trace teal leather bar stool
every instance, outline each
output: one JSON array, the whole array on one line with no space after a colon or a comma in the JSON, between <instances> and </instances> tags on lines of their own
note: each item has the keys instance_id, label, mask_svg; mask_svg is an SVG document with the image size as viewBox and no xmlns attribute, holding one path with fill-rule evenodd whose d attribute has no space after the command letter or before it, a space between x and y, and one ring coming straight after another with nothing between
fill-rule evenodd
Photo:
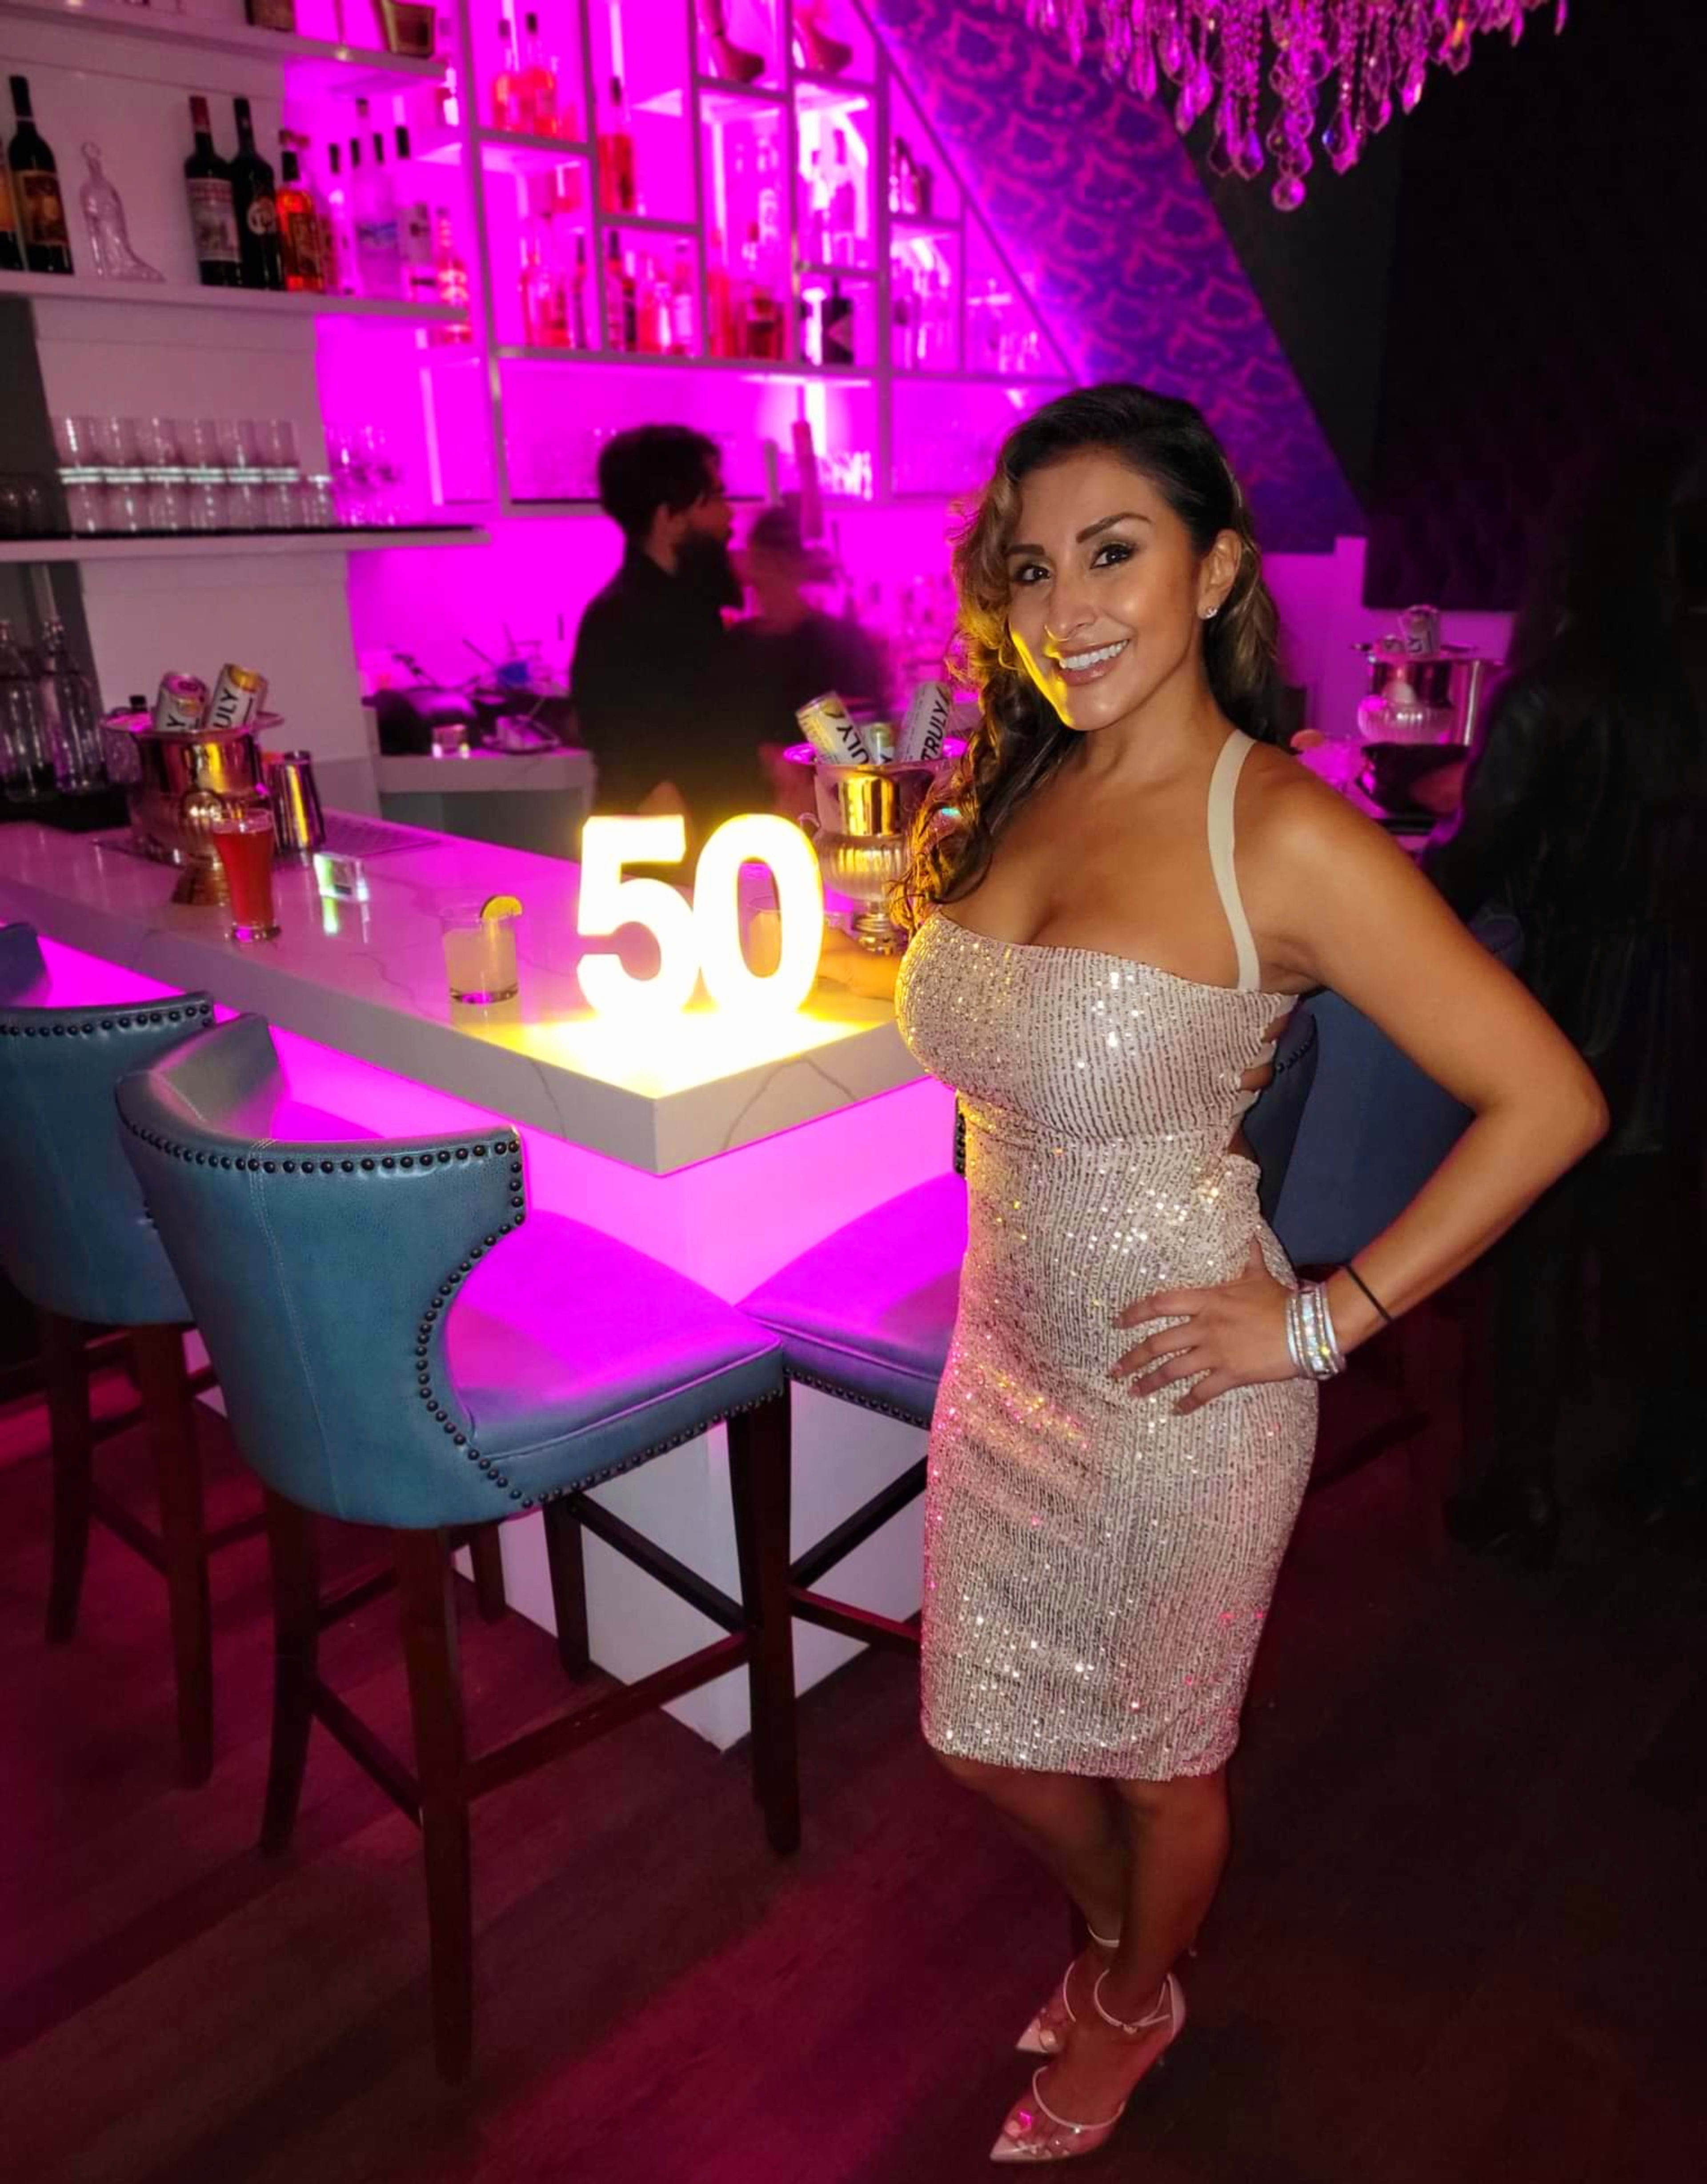
<instances>
[{"instance_id":1,"label":"teal leather bar stool","mask_svg":"<svg viewBox=\"0 0 1707 2184\"><path fill-rule=\"evenodd\" d=\"M37 1313L53 1468L53 1552L46 1635L58 1644L75 1635L92 1519L98 1519L165 1576L170 1605L181 1776L192 1786L207 1780L213 1758L213 1680L208 1557L220 1547L259 1530L259 1515L208 1534L183 1338L192 1315L122 1150L113 1093L120 1077L159 1058L213 1022L210 997L197 992L143 1003L52 1005L53 984L35 930L18 923L0 928L0 1266ZM159 1530L147 1527L94 1479L96 1445L142 1421L147 1428L158 1498ZM126 1333L142 1405L94 1424L90 1412L90 1344L113 1329Z\"/></svg>"},{"instance_id":2,"label":"teal leather bar stool","mask_svg":"<svg viewBox=\"0 0 1707 2184\"><path fill-rule=\"evenodd\" d=\"M509 1123L434 1138L377 1139L322 1116L323 1135L301 1134L266 1025L245 1017L196 1038L119 1086L126 1148L215 1364L241 1451L265 1485L277 1618L277 1683L263 1845L276 1852L289 1841L313 1720L326 1725L421 1827L426 1856L437 2054L446 2075L466 2070L471 2049L471 1800L646 1711L745 1665L752 1700L754 1786L773 1847L786 1852L798 1842L792 1650L787 1593L789 1490L784 1384L777 1343L700 1286L610 1236L557 1215L528 1215L521 1142ZM566 1507L625 1557L708 1617L724 1634L689 1657L477 1757L468 1752L457 1672L449 1528ZM415 1732L414 1767L388 1750L320 1676L312 1514L385 1528L395 1562ZM692 1438L726 1419L740 1597L732 1598L587 1496L586 1490ZM579 1589L558 1529L555 1547L562 1594Z\"/></svg>"},{"instance_id":3,"label":"teal leather bar stool","mask_svg":"<svg viewBox=\"0 0 1707 2184\"><path fill-rule=\"evenodd\" d=\"M850 1222L789 1263L744 1299L742 1309L778 1338L789 1379L928 1429L954 1327L968 1228L965 1182L957 1171L917 1186ZM794 1560L789 1571L790 1605L797 1619L884 1649L916 1656L919 1642L918 1618L899 1621L823 1593L820 1581L923 1491L927 1463L922 1457ZM957 1169L962 1162L957 1128Z\"/></svg>"}]
</instances>

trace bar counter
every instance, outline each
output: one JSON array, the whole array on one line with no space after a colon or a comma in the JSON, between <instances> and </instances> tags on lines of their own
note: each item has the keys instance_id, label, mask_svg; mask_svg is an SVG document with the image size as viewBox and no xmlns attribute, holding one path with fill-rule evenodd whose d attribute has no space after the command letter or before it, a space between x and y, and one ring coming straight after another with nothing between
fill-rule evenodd
<instances>
[{"instance_id":1,"label":"bar counter","mask_svg":"<svg viewBox=\"0 0 1707 2184\"><path fill-rule=\"evenodd\" d=\"M309 870L282 866L276 876L280 939L243 949L227 938L228 911L171 903L176 872L87 838L20 822L0 828L0 920L27 920L44 936L51 978L39 1000L137 1000L196 987L226 1009L255 1011L275 1026L293 1097L319 1113L303 1134L321 1134L326 1111L387 1135L475 1127L496 1116L522 1126L530 1202L620 1236L733 1301L845 1222L950 1167L953 1105L946 1089L922 1077L900 1039L889 1005L824 990L778 1029L690 1010L662 1031L619 1030L589 1017L576 979L576 866L563 861L425 833L368 861L366 905L323 900ZM817 1538L918 1458L917 1430L798 1387L794 1393L796 1543ZM600 1497L725 1589L736 1580L719 1429L598 1490ZM632 1681L704 1641L711 1626L589 1537L586 1567L594 1658L609 1673ZM501 892L521 900L519 998L502 1010L464 1010L449 1000L438 912L442 902ZM889 1616L912 1614L919 1601L919 1511L915 1504L838 1571L838 1591ZM501 1537L511 1602L549 1629L552 1610L538 1516L505 1525ZM745 1733L745 1680L734 1674L671 1709L721 1747ZM802 1689L856 1651L849 1641L804 1627L795 1633Z\"/></svg>"}]
</instances>

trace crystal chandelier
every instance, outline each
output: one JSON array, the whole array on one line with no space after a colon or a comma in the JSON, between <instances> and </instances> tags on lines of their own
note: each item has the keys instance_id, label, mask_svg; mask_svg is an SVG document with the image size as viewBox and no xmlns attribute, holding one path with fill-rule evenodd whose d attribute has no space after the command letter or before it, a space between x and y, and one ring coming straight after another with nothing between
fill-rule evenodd
<instances>
[{"instance_id":1,"label":"crystal chandelier","mask_svg":"<svg viewBox=\"0 0 1707 2184\"><path fill-rule=\"evenodd\" d=\"M1283 211L1303 203L1317 122L1325 114L1319 142L1336 172L1354 165L1366 142L1387 125L1397 103L1408 113L1418 104L1432 64L1460 74L1469 64L1476 33L1503 30L1515 44L1528 14L1547 0L1093 0L1103 31L1103 67L1112 78L1148 98L1164 78L1178 86L1174 114L1182 134L1213 108L1215 127L1209 161L1215 171L1253 180L1273 157L1272 200ZM1075 66L1083 59L1092 14L1092 0L1024 0L1030 26L1063 34ZM1555 31L1565 27L1568 0L1554 0ZM1274 98L1268 128L1263 129L1265 85Z\"/></svg>"}]
</instances>

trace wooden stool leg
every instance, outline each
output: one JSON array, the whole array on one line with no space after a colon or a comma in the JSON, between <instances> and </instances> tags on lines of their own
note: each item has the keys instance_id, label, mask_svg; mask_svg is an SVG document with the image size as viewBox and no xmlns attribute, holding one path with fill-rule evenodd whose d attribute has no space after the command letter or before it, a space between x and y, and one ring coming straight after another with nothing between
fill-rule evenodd
<instances>
[{"instance_id":1,"label":"wooden stool leg","mask_svg":"<svg viewBox=\"0 0 1707 2184\"><path fill-rule=\"evenodd\" d=\"M200 1475L191 1397L187 1383L181 1331L176 1327L156 1326L132 1329L132 1346L155 1467L177 1683L177 1707L183 1779L192 1787L207 1780L212 1764L212 1702L211 1621Z\"/></svg>"},{"instance_id":2,"label":"wooden stool leg","mask_svg":"<svg viewBox=\"0 0 1707 2184\"><path fill-rule=\"evenodd\" d=\"M547 1552L560 1660L570 1677L584 1677L591 1666L583 1552L583 1529L570 1500L564 1499L546 1503L544 1511Z\"/></svg>"},{"instance_id":3,"label":"wooden stool leg","mask_svg":"<svg viewBox=\"0 0 1707 2184\"><path fill-rule=\"evenodd\" d=\"M772 1848L784 1855L799 1847L800 1818L792 1625L789 1596L790 1405L786 1391L779 1399L728 1420L731 1489L742 1596L750 1642L749 1675L752 1718L754 1782Z\"/></svg>"},{"instance_id":4,"label":"wooden stool leg","mask_svg":"<svg viewBox=\"0 0 1707 2184\"><path fill-rule=\"evenodd\" d=\"M470 1532L467 1543L478 1612L483 1620L489 1623L502 1619L508 1611L499 1529L496 1524L477 1526Z\"/></svg>"},{"instance_id":5,"label":"wooden stool leg","mask_svg":"<svg viewBox=\"0 0 1707 2184\"><path fill-rule=\"evenodd\" d=\"M49 1642L69 1641L75 1630L85 1570L91 1518L93 1443L91 1422L86 1329L80 1323L43 1310L38 1313L42 1362L49 1419L53 1493L52 1569L45 1633Z\"/></svg>"},{"instance_id":6,"label":"wooden stool leg","mask_svg":"<svg viewBox=\"0 0 1707 2184\"><path fill-rule=\"evenodd\" d=\"M314 1519L307 1511L266 1489L264 1496L272 1581L276 1644L271 1758L260 1846L266 1854L279 1855L288 1847L298 1809L313 1720L320 1629L318 1558Z\"/></svg>"},{"instance_id":7,"label":"wooden stool leg","mask_svg":"<svg viewBox=\"0 0 1707 2184\"><path fill-rule=\"evenodd\" d=\"M451 1563L442 1533L398 1531L391 1535L399 1579L400 1614L414 1725L427 1889L435 2052L440 2074L449 2080L465 2076L472 2056L472 1942L469 1819L466 1747Z\"/></svg>"}]
</instances>

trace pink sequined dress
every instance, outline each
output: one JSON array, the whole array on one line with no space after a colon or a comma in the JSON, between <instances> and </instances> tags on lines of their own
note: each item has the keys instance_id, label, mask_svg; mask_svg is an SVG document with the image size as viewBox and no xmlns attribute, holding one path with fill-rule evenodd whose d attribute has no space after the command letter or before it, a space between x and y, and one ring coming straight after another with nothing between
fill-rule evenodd
<instances>
[{"instance_id":1,"label":"pink sequined dress","mask_svg":"<svg viewBox=\"0 0 1707 2184\"><path fill-rule=\"evenodd\" d=\"M1234 1750L1247 1676L1312 1461L1316 1386L1299 1379L1238 1388L1183 1418L1172 1414L1182 1388L1136 1396L1109 1368L1141 1334L1113 1324L1125 1304L1167 1286L1218 1284L1241 1272L1255 1235L1275 1275L1291 1284L1291 1268L1258 1212L1255 1165L1229 1149L1250 1098L1241 1081L1263 1059L1292 997L1264 993L1234 872L1233 794L1249 741L1235 734L1217 762L1208 811L1211 862L1238 951L1239 985L1207 986L1114 954L990 939L938 911L921 928L903 961L895 1000L902 1032L918 1060L957 1090L966 1117L970 1230L954 1340L934 1417L927 1496L923 1685L924 1734L938 1750L1002 1765L1152 1780L1213 1771Z\"/></svg>"}]
</instances>

